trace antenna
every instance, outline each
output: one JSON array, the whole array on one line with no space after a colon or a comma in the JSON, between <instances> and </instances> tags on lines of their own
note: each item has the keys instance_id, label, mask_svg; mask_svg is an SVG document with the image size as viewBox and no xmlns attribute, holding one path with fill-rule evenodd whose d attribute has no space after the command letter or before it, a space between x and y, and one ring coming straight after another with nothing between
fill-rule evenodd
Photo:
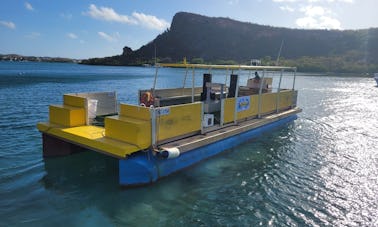
<instances>
[{"instance_id":1,"label":"antenna","mask_svg":"<svg viewBox=\"0 0 378 227\"><path fill-rule=\"evenodd\" d=\"M279 60L281 53L284 42L283 38L282 40L278 54L276 61L276 66L278 66Z\"/></svg>"},{"instance_id":2,"label":"antenna","mask_svg":"<svg viewBox=\"0 0 378 227\"><path fill-rule=\"evenodd\" d=\"M154 43L154 53L155 67L157 63L156 50L156 43Z\"/></svg>"}]
</instances>

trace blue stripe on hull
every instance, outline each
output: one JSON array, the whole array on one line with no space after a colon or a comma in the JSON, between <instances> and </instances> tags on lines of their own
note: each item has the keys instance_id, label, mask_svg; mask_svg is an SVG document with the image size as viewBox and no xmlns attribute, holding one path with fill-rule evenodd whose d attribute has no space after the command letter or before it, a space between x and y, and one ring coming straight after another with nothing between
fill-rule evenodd
<instances>
[{"instance_id":1,"label":"blue stripe on hull","mask_svg":"<svg viewBox=\"0 0 378 227\"><path fill-rule=\"evenodd\" d=\"M147 184L157 181L158 179L190 166L203 160L213 156L221 152L236 146L260 135L264 132L269 131L275 128L297 119L295 114L271 123L225 139L196 149L182 154L176 158L170 159L159 159L152 155L152 151L144 152L139 152L125 159L119 159L119 183L123 186L131 186Z\"/></svg>"}]
</instances>

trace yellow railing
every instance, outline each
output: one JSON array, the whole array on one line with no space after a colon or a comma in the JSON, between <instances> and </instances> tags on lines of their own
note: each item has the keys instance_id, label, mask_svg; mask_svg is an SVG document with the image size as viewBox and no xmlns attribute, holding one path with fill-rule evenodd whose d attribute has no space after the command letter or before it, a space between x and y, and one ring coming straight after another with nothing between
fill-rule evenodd
<instances>
[{"instance_id":1,"label":"yellow railing","mask_svg":"<svg viewBox=\"0 0 378 227\"><path fill-rule=\"evenodd\" d=\"M157 108L156 121L156 138L158 142L173 138L182 136L201 131L202 118L201 120L202 103L198 102L196 103L184 104L167 107Z\"/></svg>"},{"instance_id":2,"label":"yellow railing","mask_svg":"<svg viewBox=\"0 0 378 227\"><path fill-rule=\"evenodd\" d=\"M263 115L276 111L278 106L278 110L285 109L289 108L292 104L292 100L294 91L290 90L285 90L278 93L265 93L261 95L261 108L259 113L258 102L259 102L258 98L258 94L249 96L249 108L241 111L236 111L237 115L236 120L239 120L256 116L259 114ZM236 98L229 98L225 99L224 116L224 123L229 123L234 121L235 106L235 102ZM277 99L279 104L277 107Z\"/></svg>"}]
</instances>

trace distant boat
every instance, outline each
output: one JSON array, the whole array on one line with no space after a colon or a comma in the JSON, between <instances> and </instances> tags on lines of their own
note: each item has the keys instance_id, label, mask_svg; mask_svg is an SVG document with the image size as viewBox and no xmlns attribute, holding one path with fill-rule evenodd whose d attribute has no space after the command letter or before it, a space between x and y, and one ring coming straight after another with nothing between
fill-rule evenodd
<instances>
[{"instance_id":1,"label":"distant boat","mask_svg":"<svg viewBox=\"0 0 378 227\"><path fill-rule=\"evenodd\" d=\"M374 76L375 81L376 81L378 87L378 73L375 73Z\"/></svg>"}]
</instances>

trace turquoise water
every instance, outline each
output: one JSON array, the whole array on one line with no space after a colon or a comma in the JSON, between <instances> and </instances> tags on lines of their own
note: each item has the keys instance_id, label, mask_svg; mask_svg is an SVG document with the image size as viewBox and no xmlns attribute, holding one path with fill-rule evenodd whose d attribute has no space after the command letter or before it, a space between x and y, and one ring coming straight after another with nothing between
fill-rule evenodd
<instances>
[{"instance_id":1,"label":"turquoise water","mask_svg":"<svg viewBox=\"0 0 378 227\"><path fill-rule=\"evenodd\" d=\"M128 189L119 188L117 180L117 160L94 152L86 152L62 158L43 159L40 133L35 128L36 122L48 120L48 104L61 103L63 93L99 91L116 91L121 102L136 103L137 90L152 87L155 68L85 66L73 64L0 62L0 226L178 226L254 226L258 225L291 226L378 226L378 129L378 90L373 79L365 77L341 77L297 76L296 87L299 91L298 105L304 109L296 121L190 168L147 187ZM182 87L182 70L172 69L161 69L157 87ZM202 84L198 76L194 83ZM224 83L224 78L219 76L217 80ZM192 83L188 78L187 85Z\"/></svg>"}]
</instances>

